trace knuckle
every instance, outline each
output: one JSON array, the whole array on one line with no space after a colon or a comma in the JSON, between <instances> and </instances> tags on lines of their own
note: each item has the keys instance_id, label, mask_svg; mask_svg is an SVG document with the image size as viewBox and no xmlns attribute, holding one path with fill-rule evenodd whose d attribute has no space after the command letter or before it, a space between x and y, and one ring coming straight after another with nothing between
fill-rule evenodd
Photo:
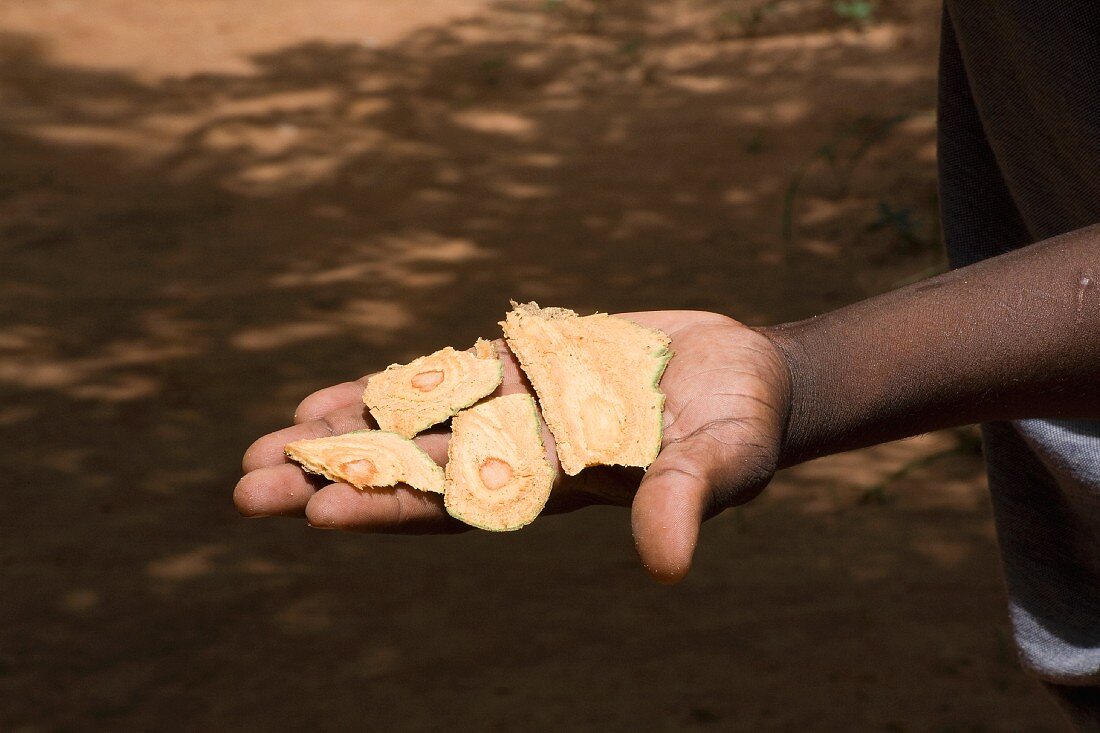
<instances>
[{"instance_id":1,"label":"knuckle","mask_svg":"<svg viewBox=\"0 0 1100 733\"><path fill-rule=\"evenodd\" d=\"M341 423L337 417L331 414L325 414L316 419L316 424L325 436L333 436L341 434L345 432Z\"/></svg>"}]
</instances>

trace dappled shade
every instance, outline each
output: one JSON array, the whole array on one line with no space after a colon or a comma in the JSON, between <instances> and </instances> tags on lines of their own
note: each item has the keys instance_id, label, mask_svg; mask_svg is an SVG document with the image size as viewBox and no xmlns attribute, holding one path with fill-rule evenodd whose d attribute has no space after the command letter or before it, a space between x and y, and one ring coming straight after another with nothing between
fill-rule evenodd
<instances>
[{"instance_id":1,"label":"dappled shade","mask_svg":"<svg viewBox=\"0 0 1100 733\"><path fill-rule=\"evenodd\" d=\"M0 621L0 729L435 729L443 717L453 729L508 730L520 705L533 728L901 730L909 718L959 731L1000 719L1038 731L1050 717L1011 657L979 457L950 432L810 464L785 474L759 501L707 524L693 578L674 592L648 585L636 567L624 512L601 509L537 522L520 534L414 538L316 533L297 520L241 521L229 500L243 450L255 437L289 423L296 402L315 389L494 333L510 298L568 306L582 313L685 307L720 311L754 324L804 317L942 268L935 221L933 121L937 2L878 3L870 20L843 16L829 2L490 2L436 22L426 16L387 42L318 39L315 20L267 14L256 23L304 30L292 41L212 70L179 72L198 37L166 45L172 75L52 56L51 36L85 28L54 1L0 8L19 31L0 31L0 415L5 473ZM218 3L142 5L188 17L182 28L217 28Z\"/></svg>"}]
</instances>

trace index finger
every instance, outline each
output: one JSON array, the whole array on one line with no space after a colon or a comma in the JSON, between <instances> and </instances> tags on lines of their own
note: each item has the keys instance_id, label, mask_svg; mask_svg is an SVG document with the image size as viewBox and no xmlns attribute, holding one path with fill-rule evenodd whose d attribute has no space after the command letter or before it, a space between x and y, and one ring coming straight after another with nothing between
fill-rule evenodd
<instances>
[{"instance_id":1,"label":"index finger","mask_svg":"<svg viewBox=\"0 0 1100 733\"><path fill-rule=\"evenodd\" d=\"M401 534L426 534L466 532L470 527L449 516L445 509L442 495L428 492L423 492L404 486L360 490L344 483L334 483L320 489L309 500L304 510L310 526L318 528L374 533Z\"/></svg>"},{"instance_id":2,"label":"index finger","mask_svg":"<svg viewBox=\"0 0 1100 733\"><path fill-rule=\"evenodd\" d=\"M246 450L242 464L245 473L264 467L278 465L289 461L284 452L285 445L300 440L332 436L374 427L367 420L362 404L330 412L317 419L291 426L265 435L258 439Z\"/></svg>"},{"instance_id":3,"label":"index finger","mask_svg":"<svg viewBox=\"0 0 1100 733\"><path fill-rule=\"evenodd\" d=\"M363 404L362 397L371 374L357 380L346 382L316 391L305 398L296 409L294 416L294 424L306 423L342 409ZM508 394L526 390L526 380L517 361L503 340L499 339L493 341L496 352L503 365L503 383L494 394Z\"/></svg>"},{"instance_id":4,"label":"index finger","mask_svg":"<svg viewBox=\"0 0 1100 733\"><path fill-rule=\"evenodd\" d=\"M346 382L316 391L303 399L295 411L293 420L296 425L318 419L327 414L351 406L363 406L362 398L369 375L358 380Z\"/></svg>"}]
</instances>

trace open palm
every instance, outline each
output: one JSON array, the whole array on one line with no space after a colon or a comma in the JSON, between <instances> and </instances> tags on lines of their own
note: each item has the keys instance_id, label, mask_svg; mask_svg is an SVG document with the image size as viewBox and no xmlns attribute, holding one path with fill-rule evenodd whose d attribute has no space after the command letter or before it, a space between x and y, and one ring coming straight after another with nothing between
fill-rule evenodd
<instances>
[{"instance_id":1,"label":"open palm","mask_svg":"<svg viewBox=\"0 0 1100 733\"><path fill-rule=\"evenodd\" d=\"M688 572L701 521L723 509L749 501L764 488L776 468L789 402L789 378L783 358L766 337L721 314L688 311L659 311L621 314L635 322L664 331L671 337L674 355L660 384L666 395L665 428L661 453L648 471L607 467L590 468L571 478L559 470L547 512L567 511L589 504L632 505L633 532L640 557L648 571L660 581L675 582ZM441 496L401 487L361 491L342 483L333 484L306 473L285 458L282 447L294 440L339 434L374 426L361 402L365 378L318 391L301 402L295 414L295 425L259 438L246 452L243 463L246 473L233 493L237 508L247 516L305 516L313 526L362 531L418 533L462 530L466 527L446 515ZM501 343L497 346L505 364L504 379L497 395L531 391L514 358ZM448 433L434 430L415 439L438 462L445 463ZM544 428L549 457L557 468L552 438Z\"/></svg>"}]
</instances>

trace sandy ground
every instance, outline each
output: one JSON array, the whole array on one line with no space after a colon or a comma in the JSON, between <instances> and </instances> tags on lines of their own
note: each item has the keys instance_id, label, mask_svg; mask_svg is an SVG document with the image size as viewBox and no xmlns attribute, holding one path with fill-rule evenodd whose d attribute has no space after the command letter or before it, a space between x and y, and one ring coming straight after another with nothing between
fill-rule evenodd
<instances>
[{"instance_id":1,"label":"sandy ground","mask_svg":"<svg viewBox=\"0 0 1100 733\"><path fill-rule=\"evenodd\" d=\"M824 1L650 3L511 0L480 2L141 0L0 0L0 433L7 510L0 518L0 729L7 731L164 730L455 730L1058 731L1058 713L1017 665L1008 632L990 513L973 431L949 431L816 462L784 473L758 502L709 523L693 576L674 590L651 585L636 566L624 512L596 509L541 521L519 534L426 538L343 535L310 530L297 520L239 520L229 500L241 452L256 436L284 425L305 393L439 347L493 334L510 297L605 311L687 307L721 311L755 324L805 317L942 269L934 207L934 90L937 2L879 3L867 25L841 17Z\"/></svg>"}]
</instances>

